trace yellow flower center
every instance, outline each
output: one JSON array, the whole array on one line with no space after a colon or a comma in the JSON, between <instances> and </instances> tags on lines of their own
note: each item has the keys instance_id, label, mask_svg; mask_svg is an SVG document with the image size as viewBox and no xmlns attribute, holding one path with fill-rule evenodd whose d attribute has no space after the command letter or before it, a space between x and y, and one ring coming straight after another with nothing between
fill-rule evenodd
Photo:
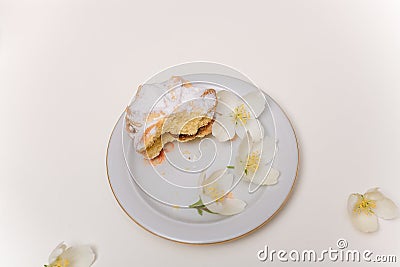
<instances>
[{"instance_id":1,"label":"yellow flower center","mask_svg":"<svg viewBox=\"0 0 400 267\"><path fill-rule=\"evenodd\" d=\"M54 262L47 266L50 267L65 267L69 266L70 263L69 262L67 259L61 257L57 257L57 258Z\"/></svg>"},{"instance_id":2,"label":"yellow flower center","mask_svg":"<svg viewBox=\"0 0 400 267\"><path fill-rule=\"evenodd\" d=\"M250 114L246 109L244 104L242 104L234 108L233 115L234 122L237 124L240 120L243 124L246 124L248 119L250 118Z\"/></svg>"},{"instance_id":3,"label":"yellow flower center","mask_svg":"<svg viewBox=\"0 0 400 267\"><path fill-rule=\"evenodd\" d=\"M361 197L357 202L354 207L353 212L359 214L362 212L363 212L367 215L369 215L374 214L374 213L373 209L376 208L376 201L365 198L364 195L361 195Z\"/></svg>"},{"instance_id":4,"label":"yellow flower center","mask_svg":"<svg viewBox=\"0 0 400 267\"><path fill-rule=\"evenodd\" d=\"M249 172L253 174L254 173L256 172L259 166L260 160L260 153L257 151L253 151L248 157L247 162L245 168L245 173L248 174Z\"/></svg>"}]
</instances>

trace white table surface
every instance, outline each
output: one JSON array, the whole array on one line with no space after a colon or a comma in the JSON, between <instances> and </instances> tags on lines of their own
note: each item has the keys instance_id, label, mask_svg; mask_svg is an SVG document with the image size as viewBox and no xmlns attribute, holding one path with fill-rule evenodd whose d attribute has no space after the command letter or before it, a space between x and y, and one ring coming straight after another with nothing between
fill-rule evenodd
<instances>
[{"instance_id":1,"label":"white table surface","mask_svg":"<svg viewBox=\"0 0 400 267\"><path fill-rule=\"evenodd\" d=\"M266 245L273 249L326 249L342 237L347 239L351 249L371 249L377 254L396 254L400 260L400 220L380 221L381 230L373 234L362 234L353 228L347 216L346 203L348 194L378 186L399 205L400 104L400 1L245 1L239 5L229 1L34 1L0 1L0 256L0 266L43 266L51 250L62 240L71 245L91 244L99 255L94 266L256 266L268 264L258 261L256 253ZM159 70L174 64L194 60L215 61L235 67L248 75L283 107L292 121L299 139L301 163L297 185L287 206L266 226L245 238L224 244L200 247L179 244L156 237L140 228L123 213L112 195L106 176L105 155L109 134L137 85Z\"/></svg>"}]
</instances>

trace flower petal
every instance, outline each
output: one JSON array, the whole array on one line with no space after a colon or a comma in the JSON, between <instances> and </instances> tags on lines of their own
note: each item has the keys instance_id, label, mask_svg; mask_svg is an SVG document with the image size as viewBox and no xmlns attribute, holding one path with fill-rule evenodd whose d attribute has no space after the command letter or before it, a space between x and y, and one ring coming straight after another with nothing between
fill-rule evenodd
<instances>
[{"instance_id":1,"label":"flower petal","mask_svg":"<svg viewBox=\"0 0 400 267\"><path fill-rule=\"evenodd\" d=\"M227 181L228 182L232 183L233 179L233 177L231 180L231 174L228 173L226 169L219 169L221 170L214 171L208 178L204 179L203 183L202 184L203 186L207 186L209 184L213 184L218 183L222 184Z\"/></svg>"},{"instance_id":2,"label":"flower petal","mask_svg":"<svg viewBox=\"0 0 400 267\"><path fill-rule=\"evenodd\" d=\"M260 184L263 185L272 185L277 184L280 173L279 171L271 167L269 171L269 167L264 165L260 165L256 172L252 175L246 175L244 176L244 180L248 182L251 182L258 185Z\"/></svg>"},{"instance_id":3,"label":"flower petal","mask_svg":"<svg viewBox=\"0 0 400 267\"><path fill-rule=\"evenodd\" d=\"M219 142L223 142L232 139L235 135L235 127L234 123L231 118L228 117L218 116L216 122L215 120L212 126L212 134Z\"/></svg>"},{"instance_id":4,"label":"flower petal","mask_svg":"<svg viewBox=\"0 0 400 267\"><path fill-rule=\"evenodd\" d=\"M354 226L360 231L370 233L368 232L373 232L377 231L379 227L378 222L378 217L373 214L367 214L363 212L359 213L355 213L353 212L351 216L351 220Z\"/></svg>"},{"instance_id":5,"label":"flower petal","mask_svg":"<svg viewBox=\"0 0 400 267\"><path fill-rule=\"evenodd\" d=\"M354 210L356 203L360 200L361 196L360 194L351 194L348 199L347 206L349 215L352 216L354 212Z\"/></svg>"},{"instance_id":6,"label":"flower petal","mask_svg":"<svg viewBox=\"0 0 400 267\"><path fill-rule=\"evenodd\" d=\"M247 135L246 135L244 139L242 139L240 145L239 145L235 161L235 174L237 177L241 177L244 173L244 171L246 164L248 156L249 155L252 148L252 143L251 136Z\"/></svg>"},{"instance_id":7,"label":"flower petal","mask_svg":"<svg viewBox=\"0 0 400 267\"><path fill-rule=\"evenodd\" d=\"M244 210L246 203L243 201L239 199L230 198L226 198L222 203L223 203L221 211L220 210L219 214L224 215L232 215L237 214Z\"/></svg>"},{"instance_id":8,"label":"flower petal","mask_svg":"<svg viewBox=\"0 0 400 267\"><path fill-rule=\"evenodd\" d=\"M237 214L243 211L246 206L245 202L239 199L231 198L226 198L221 202L215 202L205 206L211 211L219 214L228 216Z\"/></svg>"},{"instance_id":9,"label":"flower petal","mask_svg":"<svg viewBox=\"0 0 400 267\"><path fill-rule=\"evenodd\" d=\"M233 111L233 107L229 105L231 103L226 103L219 99L216 108L215 113L219 115L226 116L232 116Z\"/></svg>"},{"instance_id":10,"label":"flower petal","mask_svg":"<svg viewBox=\"0 0 400 267\"><path fill-rule=\"evenodd\" d=\"M264 128L262 124L256 119L249 119L246 124L245 127L251 136L254 142L256 142L262 139L264 134Z\"/></svg>"},{"instance_id":11,"label":"flower petal","mask_svg":"<svg viewBox=\"0 0 400 267\"><path fill-rule=\"evenodd\" d=\"M244 159L245 158L247 158L247 156L250 152L252 148L253 142L253 141L250 135L245 135L245 138L241 140L241 142L238 149L238 154L245 155Z\"/></svg>"},{"instance_id":12,"label":"flower petal","mask_svg":"<svg viewBox=\"0 0 400 267\"><path fill-rule=\"evenodd\" d=\"M235 164L234 173L237 178L240 178L244 175L245 171L246 161L247 153L246 155L242 155L241 156L239 152L238 155L235 160Z\"/></svg>"},{"instance_id":13,"label":"flower petal","mask_svg":"<svg viewBox=\"0 0 400 267\"><path fill-rule=\"evenodd\" d=\"M261 152L261 162L265 163L265 164L271 161L274 155L275 149L275 140L272 138L268 136L265 136L263 139L258 142L254 143L253 148L252 146L252 151L257 151Z\"/></svg>"},{"instance_id":14,"label":"flower petal","mask_svg":"<svg viewBox=\"0 0 400 267\"><path fill-rule=\"evenodd\" d=\"M211 201L214 201L222 197L226 194L232 189L233 181L234 179L232 174L228 173L226 169L222 169L214 172L208 178L203 181L202 185L201 196L206 196L211 199ZM206 201L208 202L203 202L206 204L210 202L210 201Z\"/></svg>"},{"instance_id":15,"label":"flower petal","mask_svg":"<svg viewBox=\"0 0 400 267\"><path fill-rule=\"evenodd\" d=\"M271 168L268 174L266 179L265 180L262 184L263 185L273 185L277 183L278 181L279 175L280 177L280 172L277 170L271 167Z\"/></svg>"},{"instance_id":16,"label":"flower petal","mask_svg":"<svg viewBox=\"0 0 400 267\"><path fill-rule=\"evenodd\" d=\"M212 199L207 196L203 198L203 203L209 203L205 205L209 211L210 210L211 212L219 214L220 212L223 208L223 204L220 202L213 201Z\"/></svg>"},{"instance_id":17,"label":"flower petal","mask_svg":"<svg viewBox=\"0 0 400 267\"><path fill-rule=\"evenodd\" d=\"M370 189L363 195L368 199L373 200L377 201L375 200L380 200L386 197L380 192L378 187L375 188Z\"/></svg>"},{"instance_id":18,"label":"flower petal","mask_svg":"<svg viewBox=\"0 0 400 267\"><path fill-rule=\"evenodd\" d=\"M248 135L250 134L246 131L246 128L244 124L239 121L236 125L235 123L235 128L236 134L240 137L238 138L243 139Z\"/></svg>"},{"instance_id":19,"label":"flower petal","mask_svg":"<svg viewBox=\"0 0 400 267\"><path fill-rule=\"evenodd\" d=\"M64 252L67 247L65 243L63 242L61 242L51 253L49 256L49 263L50 263L54 262L57 258L59 256Z\"/></svg>"},{"instance_id":20,"label":"flower petal","mask_svg":"<svg viewBox=\"0 0 400 267\"><path fill-rule=\"evenodd\" d=\"M395 203L391 200L388 198L382 198L384 199L376 200L376 208L374 209L374 213L379 217L383 219L393 219L398 217L399 215L399 210Z\"/></svg>"},{"instance_id":21,"label":"flower petal","mask_svg":"<svg viewBox=\"0 0 400 267\"><path fill-rule=\"evenodd\" d=\"M232 92L226 90L222 90L217 92L218 101L218 105L217 106L221 104L219 103L222 103L224 107L224 109L227 108L232 112L236 106L240 103L240 100L237 95Z\"/></svg>"},{"instance_id":22,"label":"flower petal","mask_svg":"<svg viewBox=\"0 0 400 267\"><path fill-rule=\"evenodd\" d=\"M253 115L255 115L256 118L264 111L266 103L266 101L265 97L260 90L256 90L245 95L243 98L247 103L250 107L252 111Z\"/></svg>"},{"instance_id":23,"label":"flower petal","mask_svg":"<svg viewBox=\"0 0 400 267\"><path fill-rule=\"evenodd\" d=\"M75 247L71 247L66 250L65 250L63 254L61 254L61 257L68 260L70 264L70 266L77 267L87 267L91 266L95 259L95 255L93 251L90 247L91 246L79 246Z\"/></svg>"}]
</instances>

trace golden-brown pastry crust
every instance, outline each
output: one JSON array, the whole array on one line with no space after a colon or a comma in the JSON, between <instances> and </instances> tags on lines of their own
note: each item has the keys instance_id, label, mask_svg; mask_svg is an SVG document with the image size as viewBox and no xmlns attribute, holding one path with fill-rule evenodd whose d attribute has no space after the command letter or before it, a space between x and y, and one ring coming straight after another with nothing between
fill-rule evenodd
<instances>
[{"instance_id":1,"label":"golden-brown pastry crust","mask_svg":"<svg viewBox=\"0 0 400 267\"><path fill-rule=\"evenodd\" d=\"M204 137L212 132L213 117L216 109L217 101L216 91L213 89L204 89L193 85L179 76L175 76L162 85L145 85L139 87L134 100L126 110L126 129L129 134L134 140L134 145L137 151L142 154L146 159L152 159L158 156L166 143L176 140L180 142L186 142L198 138ZM149 105L155 100L156 106ZM156 99L160 93L162 98ZM164 89L166 94L161 94ZM149 108L150 112L146 113Z\"/></svg>"}]
</instances>

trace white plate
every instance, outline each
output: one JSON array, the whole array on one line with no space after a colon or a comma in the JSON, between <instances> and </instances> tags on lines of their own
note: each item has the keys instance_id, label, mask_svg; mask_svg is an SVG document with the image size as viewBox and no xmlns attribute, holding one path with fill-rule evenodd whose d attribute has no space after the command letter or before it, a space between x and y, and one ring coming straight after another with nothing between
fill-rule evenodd
<instances>
[{"instance_id":1,"label":"white plate","mask_svg":"<svg viewBox=\"0 0 400 267\"><path fill-rule=\"evenodd\" d=\"M226 216L204 213L202 217L193 209L181 208L197 201L196 196L192 188L194 179L189 177L199 176L196 172L177 177L172 175L166 182L162 179L151 179L163 173L169 173L168 164L164 164L153 168L148 164L144 164L143 160L131 147L130 139L124 136L124 113L119 119L111 135L107 152L107 169L110 185L116 199L121 207L130 218L145 229L156 235L178 242L197 244L205 244L223 242L240 237L254 230L263 225L277 213L287 200L293 187L297 175L298 161L298 150L296 136L289 120L281 109L270 97L265 95L271 110L265 110L260 119L268 135L272 135L276 132L279 150L274 161L273 166L281 172L278 184L266 187L262 187L254 193L248 194L248 184L243 182L238 184L235 188L235 195L246 201L247 206L242 213L232 216ZM206 81L233 89L241 95L256 89L252 84L228 76L208 74L185 75L188 81ZM217 154L210 172L220 165L227 166L230 159L224 152L223 155ZM186 146L188 150L198 149L198 144L192 143ZM271 111L275 119L275 132L272 122ZM207 144L199 149L207 152ZM235 141L233 147L237 146L240 141ZM218 147L217 151L224 151L222 147ZM209 144L208 149L213 150L213 146ZM220 89L217 85L213 85L216 90ZM169 157L174 158L173 151ZM174 182L180 186L173 187Z\"/></svg>"}]
</instances>

